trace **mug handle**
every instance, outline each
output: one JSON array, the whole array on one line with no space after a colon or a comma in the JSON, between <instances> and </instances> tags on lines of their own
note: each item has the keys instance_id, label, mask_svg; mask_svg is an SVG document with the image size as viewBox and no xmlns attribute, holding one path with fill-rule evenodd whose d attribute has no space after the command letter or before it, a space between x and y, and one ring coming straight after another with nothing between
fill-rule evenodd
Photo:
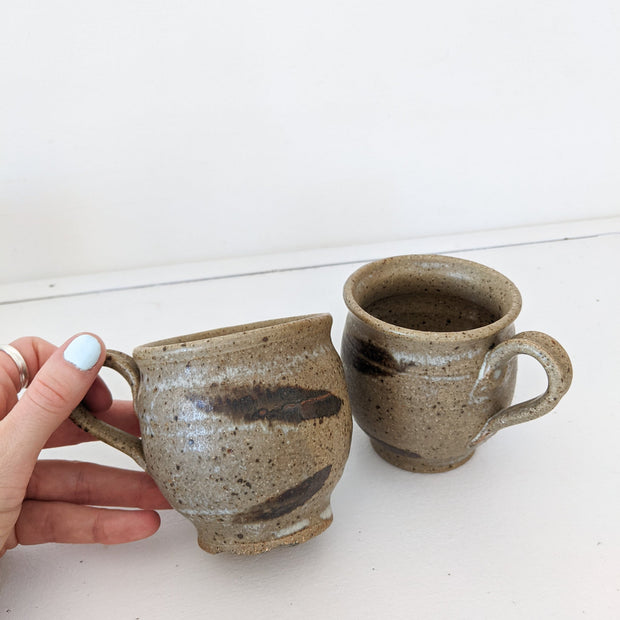
<instances>
[{"instance_id":1,"label":"mug handle","mask_svg":"<svg viewBox=\"0 0 620 620\"><path fill-rule=\"evenodd\" d=\"M98 439L127 454L141 467L146 470L146 466L142 443L141 439L109 424L93 416L81 403L70 415L70 419L81 429L91 434ZM120 351L108 350L104 365L118 372L130 385L134 402L136 398L140 384L140 370L132 357Z\"/></svg>"},{"instance_id":2,"label":"mug handle","mask_svg":"<svg viewBox=\"0 0 620 620\"><path fill-rule=\"evenodd\" d=\"M535 419L551 411L570 387L573 373L571 363L567 353L556 340L541 332L530 331L521 333L499 344L486 354L480 374L472 393L474 400L476 391L484 391L486 385L500 374L511 359L519 354L529 355L537 360L546 371L548 382L547 390L538 397L507 407L490 417L479 432L470 442L470 447L474 448L488 439L498 431L509 426Z\"/></svg>"}]
</instances>

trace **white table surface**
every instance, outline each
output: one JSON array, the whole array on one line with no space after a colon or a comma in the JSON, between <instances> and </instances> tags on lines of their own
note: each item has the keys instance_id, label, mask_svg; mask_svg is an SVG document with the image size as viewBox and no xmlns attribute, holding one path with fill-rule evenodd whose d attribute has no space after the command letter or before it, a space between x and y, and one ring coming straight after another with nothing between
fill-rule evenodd
<instances>
[{"instance_id":1,"label":"white table surface","mask_svg":"<svg viewBox=\"0 0 620 620\"><path fill-rule=\"evenodd\" d=\"M160 531L149 539L123 546L46 545L16 548L0 560L0 618L40 619L267 618L620 618L620 342L619 312L620 218L549 226L215 262L0 286L0 343L31 333L59 343L82 329L100 333L109 347L130 352L138 344L168 336L275 317L327 311L334 315L333 340L338 349L346 312L340 291L347 276L365 261L396 254L442 252L482 262L507 274L520 288L525 303L516 329L547 331L564 345L573 360L575 375L572 388L553 413L538 420L504 430L483 445L465 466L444 474L409 474L382 461L372 450L363 433L355 426L350 459L333 496L334 523L326 532L305 544L251 557L205 554L196 544L193 526L176 512L164 512ZM118 466L137 467L128 457L100 443L44 451L43 458L83 459ZM521 360L516 399L532 397L544 389L544 373L531 359ZM103 374L117 397L129 396L122 379L106 369Z\"/></svg>"}]
</instances>

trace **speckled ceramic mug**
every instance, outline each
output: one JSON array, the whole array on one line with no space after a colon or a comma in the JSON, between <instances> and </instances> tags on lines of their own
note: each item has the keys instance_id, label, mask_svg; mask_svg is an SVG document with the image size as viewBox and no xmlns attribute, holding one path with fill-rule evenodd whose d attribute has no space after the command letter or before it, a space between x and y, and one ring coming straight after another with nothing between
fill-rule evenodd
<instances>
[{"instance_id":1,"label":"speckled ceramic mug","mask_svg":"<svg viewBox=\"0 0 620 620\"><path fill-rule=\"evenodd\" d=\"M333 519L329 497L345 466L350 447L352 422L342 364L330 338L331 315L323 314L266 321L169 339L136 347L132 356L109 350L105 364L121 373L132 388L135 409L140 422L141 440L95 418L82 406L73 412L72 420L80 427L129 455L152 476L167 500L197 527L199 545L208 552L261 553L277 546L304 542L327 528Z\"/></svg>"},{"instance_id":2,"label":"speckled ceramic mug","mask_svg":"<svg viewBox=\"0 0 620 620\"><path fill-rule=\"evenodd\" d=\"M416 472L441 472L460 466L472 456L476 447L502 428L539 417L551 410L570 387L572 376L571 363L565 351L554 339L540 332L526 332L515 335L514 322L521 309L521 296L515 285L505 276L483 265L456 258L432 255L411 255L393 257L367 264L351 275L344 286L344 298L349 311L343 335L342 354L354 418L369 437L376 452L387 461L401 468ZM532 400L511 406L515 384L517 354L527 354L539 361L547 373L548 386L544 394Z\"/></svg>"}]
</instances>

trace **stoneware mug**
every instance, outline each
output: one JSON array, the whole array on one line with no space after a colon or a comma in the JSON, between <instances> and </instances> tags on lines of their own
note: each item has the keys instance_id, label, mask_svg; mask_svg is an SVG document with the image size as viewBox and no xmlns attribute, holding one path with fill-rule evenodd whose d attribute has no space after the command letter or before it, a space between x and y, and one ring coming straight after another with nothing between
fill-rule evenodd
<instances>
[{"instance_id":1,"label":"stoneware mug","mask_svg":"<svg viewBox=\"0 0 620 620\"><path fill-rule=\"evenodd\" d=\"M416 472L441 472L460 466L473 455L475 448L502 428L536 418L550 411L570 387L572 376L571 363L565 351L554 339L540 332L526 332L515 335L514 322L521 309L521 296L515 285L505 276L483 265L456 258L432 255L408 255L388 258L365 265L350 276L344 287L344 299L349 311L343 333L342 354L354 418L369 437L376 452L387 461L401 468ZM514 391L517 367L516 360L518 354L530 355L540 362L547 374L548 386L544 394L531 400L510 406Z\"/></svg>"},{"instance_id":2,"label":"stoneware mug","mask_svg":"<svg viewBox=\"0 0 620 620\"><path fill-rule=\"evenodd\" d=\"M278 546L301 543L324 531L332 521L330 494L343 471L350 447L352 422L342 364L330 338L331 315L323 314L280 319L220 329L137 346L132 356L109 350L105 364L119 372L130 383L141 432L140 439L96 419L81 405L70 417L78 426L129 455L151 475L170 504L196 526L199 546L211 553L227 551L243 554L261 553Z\"/></svg>"}]
</instances>

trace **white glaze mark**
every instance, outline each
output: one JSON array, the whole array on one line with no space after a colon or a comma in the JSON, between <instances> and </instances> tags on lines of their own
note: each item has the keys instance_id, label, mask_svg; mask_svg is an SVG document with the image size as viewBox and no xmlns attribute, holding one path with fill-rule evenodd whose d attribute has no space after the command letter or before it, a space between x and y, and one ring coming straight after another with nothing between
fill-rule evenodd
<instances>
[{"instance_id":1,"label":"white glaze mark","mask_svg":"<svg viewBox=\"0 0 620 620\"><path fill-rule=\"evenodd\" d=\"M281 538L295 533L304 529L309 526L310 522L309 519L304 519L295 523L288 528L284 528L280 530L275 534L277 538Z\"/></svg>"},{"instance_id":2,"label":"white glaze mark","mask_svg":"<svg viewBox=\"0 0 620 620\"><path fill-rule=\"evenodd\" d=\"M319 515L322 520L328 520L332 518L333 517L333 513L331 508L328 504L327 508L322 511Z\"/></svg>"}]
</instances>

